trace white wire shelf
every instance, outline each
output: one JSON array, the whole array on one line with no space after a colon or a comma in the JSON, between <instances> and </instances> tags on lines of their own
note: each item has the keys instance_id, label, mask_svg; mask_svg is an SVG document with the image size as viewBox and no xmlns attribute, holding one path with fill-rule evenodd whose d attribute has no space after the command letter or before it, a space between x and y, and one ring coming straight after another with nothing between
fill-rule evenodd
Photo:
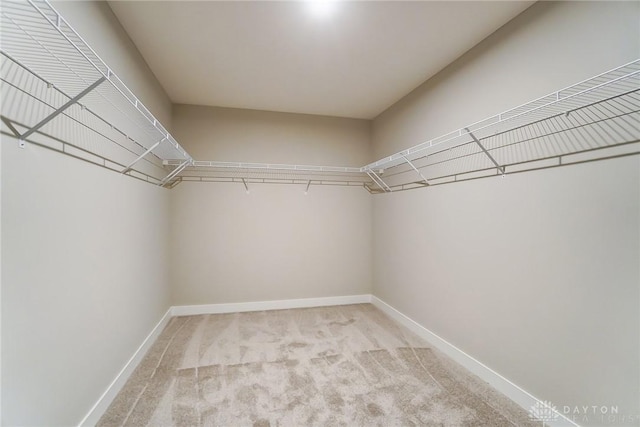
<instances>
[{"instance_id":1,"label":"white wire shelf","mask_svg":"<svg viewBox=\"0 0 640 427\"><path fill-rule=\"evenodd\" d=\"M624 156L640 154L640 59L499 114L480 121L359 168L231 162L195 161L170 182L171 186L183 181L249 182L320 183L327 185L361 185L373 193L390 192L498 175L503 176L509 174ZM168 160L167 165L178 166L180 162Z\"/></svg>"},{"instance_id":2,"label":"white wire shelf","mask_svg":"<svg viewBox=\"0 0 640 427\"><path fill-rule=\"evenodd\" d=\"M389 192L496 175L506 176L506 174L623 156L640 154L640 59L619 67L517 107L399 152L360 168L372 178L371 192Z\"/></svg>"},{"instance_id":3,"label":"white wire shelf","mask_svg":"<svg viewBox=\"0 0 640 427\"><path fill-rule=\"evenodd\" d=\"M0 12L0 84L2 133L16 137L22 144L27 141L160 185L172 187L183 181L261 183L362 186L372 193L389 192L478 178L616 157L640 154L640 60L634 61L530 102L412 147L362 167L345 167L234 162L194 161L126 86L46 0L4 0Z\"/></svg>"},{"instance_id":4,"label":"white wire shelf","mask_svg":"<svg viewBox=\"0 0 640 427\"><path fill-rule=\"evenodd\" d=\"M140 101L49 3L44 0L2 1L0 42L2 87L2 122L23 143L29 141L52 148L155 183L163 184L167 175L163 160L175 160L190 163L192 158Z\"/></svg>"},{"instance_id":5,"label":"white wire shelf","mask_svg":"<svg viewBox=\"0 0 640 427\"><path fill-rule=\"evenodd\" d=\"M241 162L195 161L167 184L172 187L181 182L195 181L202 182L225 182L242 183L246 186L251 183L272 184L297 184L310 186L314 185L360 186L368 189L370 178L357 167L324 166ZM165 161L166 165L177 167L180 163L176 161Z\"/></svg>"},{"instance_id":6,"label":"white wire shelf","mask_svg":"<svg viewBox=\"0 0 640 427\"><path fill-rule=\"evenodd\" d=\"M325 166L282 164L259 163L245 162L232 162L210 161L200 161L194 160L190 166L194 168L229 169L258 170L283 171L310 172L352 173L357 174L363 173L360 167ZM179 162L170 160L163 162L167 165L178 166Z\"/></svg>"}]
</instances>

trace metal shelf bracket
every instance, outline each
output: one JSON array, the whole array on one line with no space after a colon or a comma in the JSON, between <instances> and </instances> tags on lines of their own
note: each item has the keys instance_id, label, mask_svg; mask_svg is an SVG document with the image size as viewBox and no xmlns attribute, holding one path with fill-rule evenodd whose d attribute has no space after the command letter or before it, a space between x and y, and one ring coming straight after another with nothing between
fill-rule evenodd
<instances>
[{"instance_id":1,"label":"metal shelf bracket","mask_svg":"<svg viewBox=\"0 0 640 427\"><path fill-rule=\"evenodd\" d=\"M162 186L163 186L168 182L174 177L184 170L187 166L191 164L192 160L191 159L187 159L177 167L170 173L157 185Z\"/></svg>"},{"instance_id":2,"label":"metal shelf bracket","mask_svg":"<svg viewBox=\"0 0 640 427\"><path fill-rule=\"evenodd\" d=\"M372 170L370 169L365 170L365 171L378 186L385 192L392 192L391 188Z\"/></svg>"},{"instance_id":3,"label":"metal shelf bracket","mask_svg":"<svg viewBox=\"0 0 640 427\"><path fill-rule=\"evenodd\" d=\"M127 166L126 168L121 171L121 174L124 174L130 171L136 163L142 159L160 145L166 138L167 137L163 137L162 139L157 142L149 148L128 165Z\"/></svg>"},{"instance_id":4,"label":"metal shelf bracket","mask_svg":"<svg viewBox=\"0 0 640 427\"><path fill-rule=\"evenodd\" d=\"M95 82L65 103L65 104L60 107L24 133L19 137L19 144L20 148L25 148L25 140L31 135L52 120L71 106L79 102L79 100L89 93L97 87L106 80L106 77L101 77Z\"/></svg>"},{"instance_id":5,"label":"metal shelf bracket","mask_svg":"<svg viewBox=\"0 0 640 427\"><path fill-rule=\"evenodd\" d=\"M428 181L424 176L405 155L402 155L402 156L405 160L411 167L422 179L427 186L430 185Z\"/></svg>"},{"instance_id":6,"label":"metal shelf bracket","mask_svg":"<svg viewBox=\"0 0 640 427\"><path fill-rule=\"evenodd\" d=\"M495 166L500 173L504 176L506 172L505 173L505 168L497 163L497 162L486 149L470 130L466 127L465 129L473 140L481 149L484 153L490 160Z\"/></svg>"}]
</instances>

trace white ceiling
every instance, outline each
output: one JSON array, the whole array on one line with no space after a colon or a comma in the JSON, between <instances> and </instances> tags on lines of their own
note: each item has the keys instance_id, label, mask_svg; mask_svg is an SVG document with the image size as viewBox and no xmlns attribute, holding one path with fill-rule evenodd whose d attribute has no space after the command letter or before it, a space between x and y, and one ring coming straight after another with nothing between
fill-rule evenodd
<instances>
[{"instance_id":1,"label":"white ceiling","mask_svg":"<svg viewBox=\"0 0 640 427\"><path fill-rule=\"evenodd\" d=\"M332 1L328 2L296 1L277 2L265 1L208 2L160 1L111 1L112 9L174 103L231 107L371 119L531 5L532 1L460 2L410 1Z\"/></svg>"}]
</instances>

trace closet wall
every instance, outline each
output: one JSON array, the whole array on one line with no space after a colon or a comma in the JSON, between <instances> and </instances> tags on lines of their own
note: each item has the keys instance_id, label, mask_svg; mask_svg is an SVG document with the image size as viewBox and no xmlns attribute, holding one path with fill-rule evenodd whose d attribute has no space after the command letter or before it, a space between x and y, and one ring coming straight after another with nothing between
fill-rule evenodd
<instances>
[{"instance_id":1,"label":"closet wall","mask_svg":"<svg viewBox=\"0 0 640 427\"><path fill-rule=\"evenodd\" d=\"M250 193L246 194L243 184L183 182L171 191L172 302L177 305L205 304L351 295L370 293L372 284L372 199L363 187L311 186L306 196L304 185L268 184L249 184ZM175 105L173 121L176 137L195 159L204 160L350 166L360 166L370 161L370 121L361 120L222 108Z\"/></svg>"},{"instance_id":2,"label":"closet wall","mask_svg":"<svg viewBox=\"0 0 640 427\"><path fill-rule=\"evenodd\" d=\"M640 415L640 297L638 260L640 256L640 160L636 157L441 186L374 197L374 294L534 395L558 406L617 405L621 414ZM640 53L640 3L584 2L539 2L376 118L372 126L375 157L380 158L637 58ZM581 425L604 425L599 414L575 419Z\"/></svg>"},{"instance_id":3,"label":"closet wall","mask_svg":"<svg viewBox=\"0 0 640 427\"><path fill-rule=\"evenodd\" d=\"M640 255L640 162L636 157L371 197L363 188L312 186L307 196L302 185L250 184L250 195L241 184L183 183L167 191L32 145L21 151L14 139L2 134L2 424L75 425L85 415L170 305L203 304L362 294L371 292L540 398L558 405L618 405L621 413L639 413L640 305L638 259ZM196 159L359 166L638 57L640 53L639 3L538 3L371 122L360 120L180 105L172 107L157 81L104 2L55 2L59 10ZM594 418L576 420L582 424L603 424Z\"/></svg>"},{"instance_id":4,"label":"closet wall","mask_svg":"<svg viewBox=\"0 0 640 427\"><path fill-rule=\"evenodd\" d=\"M2 425L77 425L108 386L169 307L168 237L169 191L159 188L30 144L21 150L16 140L2 133L2 166ZM167 127L171 117L171 104L105 2L57 2L53 4Z\"/></svg>"}]
</instances>

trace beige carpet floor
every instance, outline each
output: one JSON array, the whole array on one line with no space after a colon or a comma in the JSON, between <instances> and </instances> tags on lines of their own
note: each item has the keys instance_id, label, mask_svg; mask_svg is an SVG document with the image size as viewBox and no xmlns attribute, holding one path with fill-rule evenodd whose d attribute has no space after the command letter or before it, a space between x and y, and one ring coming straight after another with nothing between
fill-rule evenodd
<instances>
[{"instance_id":1,"label":"beige carpet floor","mask_svg":"<svg viewBox=\"0 0 640 427\"><path fill-rule=\"evenodd\" d=\"M98 426L412 426L524 426L536 424L529 420L527 412L396 323L370 304L344 306L180 317L172 319L99 422Z\"/></svg>"}]
</instances>

